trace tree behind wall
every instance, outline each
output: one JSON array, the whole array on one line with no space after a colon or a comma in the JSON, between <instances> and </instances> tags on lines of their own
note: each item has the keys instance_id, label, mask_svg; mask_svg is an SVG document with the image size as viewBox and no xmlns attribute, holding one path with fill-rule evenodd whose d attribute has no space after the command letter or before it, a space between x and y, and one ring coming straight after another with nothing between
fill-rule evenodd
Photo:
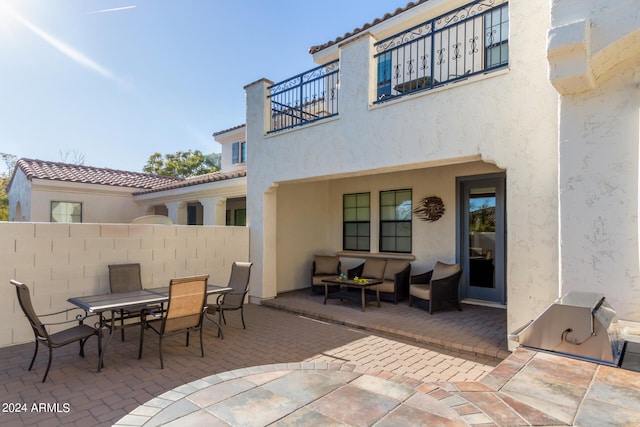
<instances>
[{"instance_id":1,"label":"tree behind wall","mask_svg":"<svg viewBox=\"0 0 640 427\"><path fill-rule=\"evenodd\" d=\"M165 176L172 176L184 178L215 172L219 170L221 157L220 153L214 153L206 155L198 150L189 150L185 152L179 151L173 154L167 154L163 155L157 152L151 155L143 169L144 172Z\"/></svg>"},{"instance_id":2,"label":"tree behind wall","mask_svg":"<svg viewBox=\"0 0 640 427\"><path fill-rule=\"evenodd\" d=\"M4 153L0 153L0 157L1 157L6 166L6 171L0 172L0 221L8 221L8 195L6 191L6 188L9 183L12 172L15 166L16 160L16 156L10 154Z\"/></svg>"}]
</instances>

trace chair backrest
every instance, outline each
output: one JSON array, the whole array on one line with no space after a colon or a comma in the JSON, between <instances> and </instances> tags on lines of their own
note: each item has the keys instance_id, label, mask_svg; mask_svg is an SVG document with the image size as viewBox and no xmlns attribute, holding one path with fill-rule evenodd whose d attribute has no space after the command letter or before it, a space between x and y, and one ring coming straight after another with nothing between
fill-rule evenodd
<instances>
[{"instance_id":1,"label":"chair backrest","mask_svg":"<svg viewBox=\"0 0 640 427\"><path fill-rule=\"evenodd\" d=\"M226 307L241 307L244 303L245 297L249 289L250 272L252 264L251 262L234 262L232 266L231 276L228 284L233 290L222 296L222 301Z\"/></svg>"},{"instance_id":2,"label":"chair backrest","mask_svg":"<svg viewBox=\"0 0 640 427\"><path fill-rule=\"evenodd\" d=\"M437 280L445 278L453 275L461 271L461 266L458 264L448 264L437 261L434 267L432 275L431 280Z\"/></svg>"},{"instance_id":3,"label":"chair backrest","mask_svg":"<svg viewBox=\"0 0 640 427\"><path fill-rule=\"evenodd\" d=\"M313 275L340 275L340 270L341 263L338 256L323 256L318 255L314 256L313 269Z\"/></svg>"},{"instance_id":4,"label":"chair backrest","mask_svg":"<svg viewBox=\"0 0 640 427\"><path fill-rule=\"evenodd\" d=\"M249 286L250 272L252 266L252 262L233 262L232 269L228 286L229 287L233 288L232 293L237 294L245 294L248 290Z\"/></svg>"},{"instance_id":5,"label":"chair backrest","mask_svg":"<svg viewBox=\"0 0 640 427\"><path fill-rule=\"evenodd\" d=\"M196 276L172 279L170 283L169 296L167 314L163 320L163 325L162 332L166 333L200 326L200 324L205 306L208 275Z\"/></svg>"},{"instance_id":6,"label":"chair backrest","mask_svg":"<svg viewBox=\"0 0 640 427\"><path fill-rule=\"evenodd\" d=\"M9 282L16 287L18 301L33 330L37 337L44 339L48 339L48 334L42 323L39 319L34 309L31 301L29 288L24 284L13 279Z\"/></svg>"},{"instance_id":7,"label":"chair backrest","mask_svg":"<svg viewBox=\"0 0 640 427\"><path fill-rule=\"evenodd\" d=\"M109 265L109 279L111 292L114 293L138 290L142 289L141 275L139 263L134 263L130 264L121 264Z\"/></svg>"}]
</instances>

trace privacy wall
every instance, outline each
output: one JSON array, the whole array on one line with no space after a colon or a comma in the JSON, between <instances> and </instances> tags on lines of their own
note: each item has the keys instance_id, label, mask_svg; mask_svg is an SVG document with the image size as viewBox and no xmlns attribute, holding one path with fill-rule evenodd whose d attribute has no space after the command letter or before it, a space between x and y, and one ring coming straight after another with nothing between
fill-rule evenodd
<instances>
[{"instance_id":1,"label":"privacy wall","mask_svg":"<svg viewBox=\"0 0 640 427\"><path fill-rule=\"evenodd\" d=\"M0 227L0 347L27 342L33 340L33 334L19 306L14 288L8 281L15 279L29 286L35 310L39 313L50 313L73 307L67 302L67 298L109 292L108 265L120 263L140 263L144 288L167 286L171 278L201 274L210 274L210 284L227 284L233 261L249 261L249 230L244 227L200 226L176 226L132 224L64 224L42 223L13 223L3 222Z\"/></svg>"}]
</instances>

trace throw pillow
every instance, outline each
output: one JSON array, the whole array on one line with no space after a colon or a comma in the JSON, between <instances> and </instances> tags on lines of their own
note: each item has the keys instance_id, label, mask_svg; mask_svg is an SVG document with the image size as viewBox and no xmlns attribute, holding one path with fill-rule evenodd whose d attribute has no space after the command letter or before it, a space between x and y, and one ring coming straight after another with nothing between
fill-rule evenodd
<instances>
[{"instance_id":1,"label":"throw pillow","mask_svg":"<svg viewBox=\"0 0 640 427\"><path fill-rule=\"evenodd\" d=\"M386 264L387 261L383 259L369 259L365 261L362 277L369 278L382 279L383 277Z\"/></svg>"},{"instance_id":2,"label":"throw pillow","mask_svg":"<svg viewBox=\"0 0 640 427\"><path fill-rule=\"evenodd\" d=\"M315 264L315 275L321 275L338 274L339 256L314 256Z\"/></svg>"}]
</instances>

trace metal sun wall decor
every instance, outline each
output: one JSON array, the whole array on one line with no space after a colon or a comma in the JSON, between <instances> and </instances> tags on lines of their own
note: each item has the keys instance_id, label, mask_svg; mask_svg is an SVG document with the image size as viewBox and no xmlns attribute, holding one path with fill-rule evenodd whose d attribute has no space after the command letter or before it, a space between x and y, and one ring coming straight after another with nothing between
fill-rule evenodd
<instances>
[{"instance_id":1,"label":"metal sun wall decor","mask_svg":"<svg viewBox=\"0 0 640 427\"><path fill-rule=\"evenodd\" d=\"M418 205L413 211L416 216L423 221L434 222L441 218L445 211L444 205L441 198L434 196L429 196L421 200Z\"/></svg>"}]
</instances>

